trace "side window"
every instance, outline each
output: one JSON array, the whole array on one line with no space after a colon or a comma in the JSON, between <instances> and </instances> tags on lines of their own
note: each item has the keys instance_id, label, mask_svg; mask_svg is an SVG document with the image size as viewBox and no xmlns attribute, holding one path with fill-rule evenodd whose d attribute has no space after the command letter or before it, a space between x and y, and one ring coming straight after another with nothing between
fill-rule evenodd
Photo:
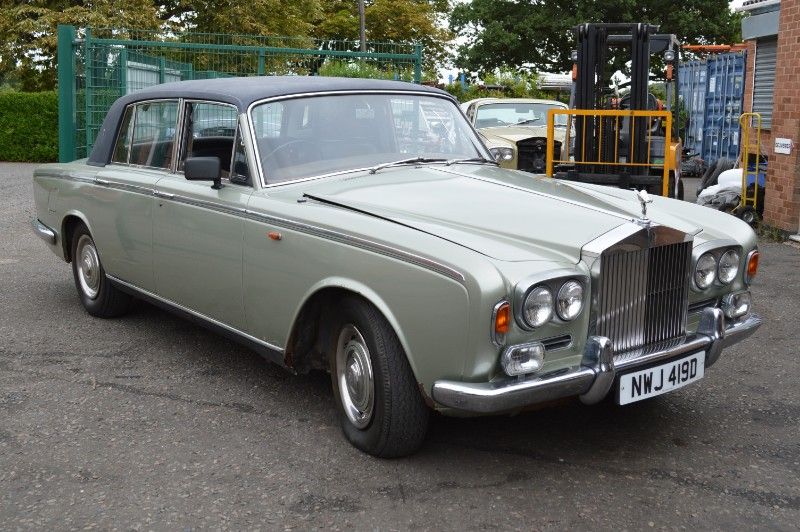
<instances>
[{"instance_id":1,"label":"side window","mask_svg":"<svg viewBox=\"0 0 800 532\"><path fill-rule=\"evenodd\" d=\"M229 177L235 136L238 125L238 112L236 108L230 105L205 102L190 102L186 104L184 119L184 134L180 159L178 165L178 171L182 170L186 158L193 157L218 157L221 162L223 177Z\"/></svg>"},{"instance_id":2,"label":"side window","mask_svg":"<svg viewBox=\"0 0 800 532\"><path fill-rule=\"evenodd\" d=\"M156 168L169 168L174 150L178 107L177 101L156 101L136 104L135 109L129 161L132 164Z\"/></svg>"},{"instance_id":3,"label":"side window","mask_svg":"<svg viewBox=\"0 0 800 532\"><path fill-rule=\"evenodd\" d=\"M131 126L134 106L128 106L125 111L119 131L114 150L112 162L127 164L130 149L131 133L132 135Z\"/></svg>"},{"instance_id":4,"label":"side window","mask_svg":"<svg viewBox=\"0 0 800 532\"><path fill-rule=\"evenodd\" d=\"M241 134L241 129L238 129L234 143L234 149L230 178L231 182L240 184L249 185L251 184L251 175L247 159L246 150Z\"/></svg>"}]
</instances>

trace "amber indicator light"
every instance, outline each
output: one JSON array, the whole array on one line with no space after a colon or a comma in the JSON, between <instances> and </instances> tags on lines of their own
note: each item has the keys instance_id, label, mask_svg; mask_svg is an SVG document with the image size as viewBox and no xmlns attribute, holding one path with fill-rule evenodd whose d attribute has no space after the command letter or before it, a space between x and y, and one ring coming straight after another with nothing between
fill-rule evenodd
<instances>
[{"instance_id":1,"label":"amber indicator light","mask_svg":"<svg viewBox=\"0 0 800 532\"><path fill-rule=\"evenodd\" d=\"M268 236L271 240L278 241L282 239L282 237L281 233L273 231L272 231L268 233Z\"/></svg>"},{"instance_id":2,"label":"amber indicator light","mask_svg":"<svg viewBox=\"0 0 800 532\"><path fill-rule=\"evenodd\" d=\"M498 308L495 320L495 332L498 334L504 334L508 333L510 326L510 303L505 303Z\"/></svg>"},{"instance_id":3,"label":"amber indicator light","mask_svg":"<svg viewBox=\"0 0 800 532\"><path fill-rule=\"evenodd\" d=\"M754 252L750 257L748 261L747 268L747 274L749 278L753 278L757 274L759 261L759 252Z\"/></svg>"}]
</instances>

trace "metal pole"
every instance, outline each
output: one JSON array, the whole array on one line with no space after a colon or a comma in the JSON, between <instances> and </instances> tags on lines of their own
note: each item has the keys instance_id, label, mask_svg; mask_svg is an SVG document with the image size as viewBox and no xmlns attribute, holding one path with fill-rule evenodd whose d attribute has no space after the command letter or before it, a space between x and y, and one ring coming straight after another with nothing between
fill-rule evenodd
<instances>
[{"instance_id":1,"label":"metal pole","mask_svg":"<svg viewBox=\"0 0 800 532\"><path fill-rule=\"evenodd\" d=\"M365 5L364 0L359 0L358 3L359 14L360 28L360 48L362 52L366 52L366 46L365 23Z\"/></svg>"},{"instance_id":2,"label":"metal pole","mask_svg":"<svg viewBox=\"0 0 800 532\"><path fill-rule=\"evenodd\" d=\"M68 162L76 159L75 140L76 121L75 110L75 75L73 47L76 35L75 26L58 25L58 42L57 61L59 105L58 109L59 133L59 162Z\"/></svg>"}]
</instances>

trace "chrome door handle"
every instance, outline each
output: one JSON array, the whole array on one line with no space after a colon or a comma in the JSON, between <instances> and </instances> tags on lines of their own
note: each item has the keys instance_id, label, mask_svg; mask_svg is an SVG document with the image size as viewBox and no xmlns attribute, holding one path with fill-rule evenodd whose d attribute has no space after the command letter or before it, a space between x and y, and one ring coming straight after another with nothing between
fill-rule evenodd
<instances>
[{"instance_id":1,"label":"chrome door handle","mask_svg":"<svg viewBox=\"0 0 800 532\"><path fill-rule=\"evenodd\" d=\"M174 198L174 194L162 192L157 190L153 192L156 197L157 197L165 199L172 199Z\"/></svg>"},{"instance_id":2,"label":"chrome door handle","mask_svg":"<svg viewBox=\"0 0 800 532\"><path fill-rule=\"evenodd\" d=\"M95 178L95 183L99 185L105 186L109 186L110 184L111 183L107 180L99 178Z\"/></svg>"}]
</instances>

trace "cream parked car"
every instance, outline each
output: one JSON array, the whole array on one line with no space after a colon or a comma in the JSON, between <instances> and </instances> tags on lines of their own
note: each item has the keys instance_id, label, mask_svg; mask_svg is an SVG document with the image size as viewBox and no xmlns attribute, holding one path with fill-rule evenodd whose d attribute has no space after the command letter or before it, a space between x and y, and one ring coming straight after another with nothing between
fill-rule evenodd
<instances>
[{"instance_id":1,"label":"cream parked car","mask_svg":"<svg viewBox=\"0 0 800 532\"><path fill-rule=\"evenodd\" d=\"M462 108L470 121L484 138L486 143L502 167L536 173L544 173L546 165L547 127L547 111L553 108L568 109L566 104L552 100L506 98L481 98L462 103ZM554 134L554 149L556 154L560 154L567 130L567 115L556 115Z\"/></svg>"}]
</instances>

